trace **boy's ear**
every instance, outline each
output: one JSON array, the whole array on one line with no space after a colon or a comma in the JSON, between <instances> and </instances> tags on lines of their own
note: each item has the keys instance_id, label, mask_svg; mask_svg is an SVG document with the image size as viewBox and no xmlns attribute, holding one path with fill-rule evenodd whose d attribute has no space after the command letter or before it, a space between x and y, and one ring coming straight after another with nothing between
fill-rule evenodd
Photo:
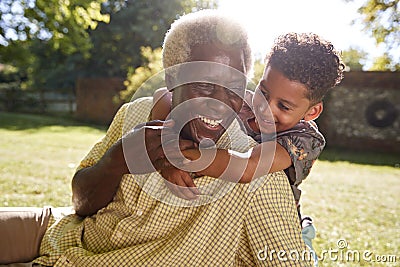
<instances>
[{"instance_id":1,"label":"boy's ear","mask_svg":"<svg viewBox=\"0 0 400 267\"><path fill-rule=\"evenodd\" d=\"M304 118L305 121L308 121L317 119L322 112L323 110L323 104L324 103L320 102L311 107L307 112Z\"/></svg>"}]
</instances>

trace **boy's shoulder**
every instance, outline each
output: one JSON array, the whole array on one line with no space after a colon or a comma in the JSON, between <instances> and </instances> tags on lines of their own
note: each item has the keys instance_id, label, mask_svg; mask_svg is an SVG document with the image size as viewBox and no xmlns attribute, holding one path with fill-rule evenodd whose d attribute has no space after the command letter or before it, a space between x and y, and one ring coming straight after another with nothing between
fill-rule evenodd
<instances>
[{"instance_id":1,"label":"boy's shoulder","mask_svg":"<svg viewBox=\"0 0 400 267\"><path fill-rule=\"evenodd\" d=\"M301 136L311 138L316 138L321 140L323 143L325 139L323 135L319 130L317 124L313 121L308 121L302 120L298 123L292 128L288 130L281 132L277 133L277 138L290 135L295 136Z\"/></svg>"},{"instance_id":2,"label":"boy's shoulder","mask_svg":"<svg viewBox=\"0 0 400 267\"><path fill-rule=\"evenodd\" d=\"M294 127L284 132L289 132L294 130L299 131L304 131L319 132L319 130L317 124L312 120L308 121L302 120L300 120Z\"/></svg>"}]
</instances>

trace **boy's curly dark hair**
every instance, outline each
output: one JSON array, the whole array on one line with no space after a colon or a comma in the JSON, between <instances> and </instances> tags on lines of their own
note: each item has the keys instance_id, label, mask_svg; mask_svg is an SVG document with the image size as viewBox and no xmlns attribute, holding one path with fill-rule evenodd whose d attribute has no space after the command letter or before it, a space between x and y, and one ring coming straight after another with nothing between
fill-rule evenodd
<instances>
[{"instance_id":1,"label":"boy's curly dark hair","mask_svg":"<svg viewBox=\"0 0 400 267\"><path fill-rule=\"evenodd\" d=\"M340 52L336 50L331 43L323 39L316 34L310 33L288 33L278 37L271 51L265 58L266 65L280 71L286 77L290 80L299 82L305 85L308 90L306 97L314 104L320 102L329 90L340 83L343 78L343 74L345 66L341 59Z\"/></svg>"}]
</instances>

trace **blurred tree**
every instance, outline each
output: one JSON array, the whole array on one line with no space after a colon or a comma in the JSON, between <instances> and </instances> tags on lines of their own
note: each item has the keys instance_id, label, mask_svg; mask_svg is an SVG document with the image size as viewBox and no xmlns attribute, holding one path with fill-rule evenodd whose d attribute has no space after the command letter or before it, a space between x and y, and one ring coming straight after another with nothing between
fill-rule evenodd
<instances>
[{"instance_id":1,"label":"blurred tree","mask_svg":"<svg viewBox=\"0 0 400 267\"><path fill-rule=\"evenodd\" d=\"M215 7L214 1L178 0L154 0L150 1L142 0L134 0L120 1L116 0L108 5L104 5L104 12L109 13L111 18L109 24L101 23L94 31L90 31L90 35L93 45L90 59L83 62L82 71L81 75L88 76L116 76L125 77L129 67L137 67L146 61L141 54L141 46L148 46L154 49L161 46L166 32L169 28L172 22L180 15L205 7Z\"/></svg>"},{"instance_id":2,"label":"blurred tree","mask_svg":"<svg viewBox=\"0 0 400 267\"><path fill-rule=\"evenodd\" d=\"M141 47L141 55L145 60L141 67L134 68L130 67L127 76L127 78L124 83L127 88L119 93L119 99L113 99L117 102L121 101L126 102L135 99L139 97L148 96L152 96L154 91L157 89L165 86L163 71L162 62L162 52L161 47L157 48L153 51L151 47Z\"/></svg>"},{"instance_id":3,"label":"blurred tree","mask_svg":"<svg viewBox=\"0 0 400 267\"><path fill-rule=\"evenodd\" d=\"M259 82L263 75L265 65L264 63L264 59L257 58L254 62L253 69L253 76L250 82L248 83L247 88L254 91Z\"/></svg>"},{"instance_id":4,"label":"blurred tree","mask_svg":"<svg viewBox=\"0 0 400 267\"><path fill-rule=\"evenodd\" d=\"M350 48L342 52L342 57L347 69L353 71L358 71L362 70L363 66L363 62L365 62L367 54L366 52L361 50L357 48L350 47Z\"/></svg>"},{"instance_id":5,"label":"blurred tree","mask_svg":"<svg viewBox=\"0 0 400 267\"><path fill-rule=\"evenodd\" d=\"M19 81L20 80L24 78L19 76L18 69L10 65L0 65L0 83L9 82Z\"/></svg>"},{"instance_id":6,"label":"blurred tree","mask_svg":"<svg viewBox=\"0 0 400 267\"><path fill-rule=\"evenodd\" d=\"M393 71L400 70L400 61L399 63L395 63L393 62L391 57L386 53L385 54L379 57L375 58L373 64L369 70L372 71L384 71L389 70Z\"/></svg>"},{"instance_id":7,"label":"blurred tree","mask_svg":"<svg viewBox=\"0 0 400 267\"><path fill-rule=\"evenodd\" d=\"M378 68L383 69L400 70L398 67L400 63L399 47L400 41L400 11L399 0L366 0L362 6L357 10L361 15L361 19L357 19L354 21L360 21L364 26L364 30L372 36L378 44L384 43L386 51L383 57L390 61L390 63L386 63ZM376 63L384 61L378 60ZM353 0L345 0L348 1L355 1Z\"/></svg>"},{"instance_id":8,"label":"blurred tree","mask_svg":"<svg viewBox=\"0 0 400 267\"><path fill-rule=\"evenodd\" d=\"M28 87L39 88L57 86L64 83L68 67L65 63L65 59L74 54L80 54L84 57L89 57L89 51L92 46L89 36L88 29L94 29L101 22L109 22L109 14L101 13L101 4L106 0L76 0L72 1L46 0L0 0L0 62L11 65L18 68L18 72L27 77L27 83L22 83L21 87ZM67 81L68 87L72 84ZM57 72L63 74L57 76Z\"/></svg>"},{"instance_id":9,"label":"blurred tree","mask_svg":"<svg viewBox=\"0 0 400 267\"><path fill-rule=\"evenodd\" d=\"M28 76L28 82L25 86L35 89L62 89L73 90L76 78L81 77L95 76L110 77L114 76L125 77L129 68L135 68L147 61L140 53L140 46L160 47L165 33L174 19L181 14L203 8L216 7L215 0L172 0L168 1L156 0L151 1L141 0L91 0L67 1L50 0L46 2L42 0L19 0L15 1L7 0L1 0L0 7L2 14L0 21L0 62L7 63L17 67ZM40 26L33 36L28 34L36 24ZM10 24L13 17L22 23ZM88 7L86 12L82 11L82 7ZM26 31L17 32L20 28Z\"/></svg>"},{"instance_id":10,"label":"blurred tree","mask_svg":"<svg viewBox=\"0 0 400 267\"><path fill-rule=\"evenodd\" d=\"M0 4L0 44L3 46L13 46L16 48L25 49L26 45L19 45L36 39L47 41L54 49L59 50L66 54L70 54L77 51L86 52L90 49L91 45L88 34L87 29L95 29L99 22L109 22L109 14L101 14L101 4L106 0L75 0L71 1L47 0L2 0Z\"/></svg>"}]
</instances>

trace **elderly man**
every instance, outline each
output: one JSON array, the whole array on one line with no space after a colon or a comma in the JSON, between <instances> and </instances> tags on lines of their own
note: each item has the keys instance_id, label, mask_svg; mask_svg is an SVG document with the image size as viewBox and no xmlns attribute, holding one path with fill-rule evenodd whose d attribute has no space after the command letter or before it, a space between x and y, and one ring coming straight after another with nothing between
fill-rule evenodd
<instances>
[{"instance_id":1,"label":"elderly man","mask_svg":"<svg viewBox=\"0 0 400 267\"><path fill-rule=\"evenodd\" d=\"M152 106L152 98L142 98L122 106L116 115L104 138L96 144L82 162L72 181L73 201L76 214L69 215L54 223L51 218L41 244L40 255L34 263L50 266L243 266L267 265L272 266L306 266L310 264L300 258L307 249L303 242L293 197L288 181L283 172L274 173L247 184L241 184L204 177L194 179L202 194L193 200L183 199L171 194L158 171L170 163L168 153L174 153L169 144L174 143L176 150L205 145L244 151L256 144L240 128L235 118L241 107L245 88L245 76L250 71L252 63L251 51L246 32L241 25L215 11L200 11L180 18L173 24L164 41L163 56L167 87L173 94L172 124L155 121L147 122ZM174 137L174 131L180 134Z\"/></svg>"}]
</instances>

